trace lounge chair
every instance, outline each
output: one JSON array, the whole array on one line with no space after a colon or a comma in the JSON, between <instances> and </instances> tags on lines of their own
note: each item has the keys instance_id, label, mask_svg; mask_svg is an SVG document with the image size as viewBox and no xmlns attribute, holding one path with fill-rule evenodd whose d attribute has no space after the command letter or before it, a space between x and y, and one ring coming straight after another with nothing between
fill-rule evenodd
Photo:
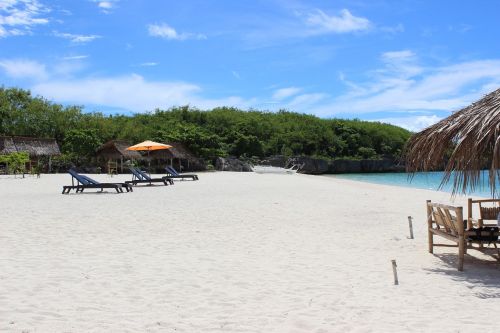
<instances>
[{"instance_id":1,"label":"lounge chair","mask_svg":"<svg viewBox=\"0 0 500 333\"><path fill-rule=\"evenodd\" d=\"M491 255L490 248L483 246L493 244L497 253L497 260L500 261L500 253L497 247L499 233L498 228L472 228L470 221L463 220L463 208L433 203L428 199L427 204L429 252L433 254L433 248L437 246L458 247L459 251L458 256L458 270L461 271L463 270L464 259L467 249L474 249L482 252ZM434 244L434 235L440 236L453 242L457 245L445 244Z\"/></svg>"},{"instance_id":2,"label":"lounge chair","mask_svg":"<svg viewBox=\"0 0 500 333\"><path fill-rule=\"evenodd\" d=\"M129 167L130 170L132 174L132 180L130 181L126 181L127 184L135 185L142 184L146 184L151 185L154 183L161 183L165 185L173 184L173 180L170 179L170 177L152 178L145 172L139 169L140 168Z\"/></svg>"},{"instance_id":3,"label":"lounge chair","mask_svg":"<svg viewBox=\"0 0 500 333\"><path fill-rule=\"evenodd\" d=\"M166 166L165 169L168 175L167 177L174 178L182 179L182 180L186 178L193 180L199 180L198 175L194 174L180 174L171 166Z\"/></svg>"},{"instance_id":4,"label":"lounge chair","mask_svg":"<svg viewBox=\"0 0 500 333\"><path fill-rule=\"evenodd\" d=\"M117 193L123 193L123 189L125 188L127 192L133 191L132 187L128 184L122 183L101 183L87 176L79 174L75 170L71 169L67 172L72 176L72 185L63 186L62 194L68 194L72 189L76 189L76 193L80 193L87 189L100 189L101 193L105 188L110 188L115 189Z\"/></svg>"}]
</instances>

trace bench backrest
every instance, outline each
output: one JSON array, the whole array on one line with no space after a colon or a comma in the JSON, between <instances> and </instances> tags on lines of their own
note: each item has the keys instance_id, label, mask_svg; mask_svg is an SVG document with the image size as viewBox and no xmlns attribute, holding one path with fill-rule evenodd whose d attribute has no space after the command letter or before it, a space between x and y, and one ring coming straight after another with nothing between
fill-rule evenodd
<instances>
[{"instance_id":1,"label":"bench backrest","mask_svg":"<svg viewBox=\"0 0 500 333\"><path fill-rule=\"evenodd\" d=\"M76 172L75 170L71 169L67 171L72 177L72 179L76 179L78 183L82 184L83 185L87 185L91 184L90 182L81 175Z\"/></svg>"},{"instance_id":2,"label":"bench backrest","mask_svg":"<svg viewBox=\"0 0 500 333\"><path fill-rule=\"evenodd\" d=\"M465 229L465 224L463 220L463 208L461 207L450 206L437 203L432 203L429 199L427 203L428 223L429 227L443 231L451 235L457 236L463 234Z\"/></svg>"},{"instance_id":3,"label":"bench backrest","mask_svg":"<svg viewBox=\"0 0 500 333\"><path fill-rule=\"evenodd\" d=\"M72 179L76 179L78 183L82 184L83 185L94 185L99 184L99 182L87 176L79 174L75 170L71 169L67 172L72 176Z\"/></svg>"},{"instance_id":4,"label":"bench backrest","mask_svg":"<svg viewBox=\"0 0 500 333\"><path fill-rule=\"evenodd\" d=\"M171 166L167 166L165 169L170 173L175 176L178 176L179 175L177 171Z\"/></svg>"},{"instance_id":5,"label":"bench backrest","mask_svg":"<svg viewBox=\"0 0 500 333\"><path fill-rule=\"evenodd\" d=\"M129 168L133 175L134 176L139 180L147 180L143 177L142 173L138 172L140 171L134 167L129 167Z\"/></svg>"},{"instance_id":6,"label":"bench backrest","mask_svg":"<svg viewBox=\"0 0 500 333\"><path fill-rule=\"evenodd\" d=\"M475 200L468 198L468 218L473 218L473 207L476 203L478 207L479 217L482 220L492 220L496 221L499 213L500 213L500 199L479 199Z\"/></svg>"},{"instance_id":7,"label":"bench backrest","mask_svg":"<svg viewBox=\"0 0 500 333\"><path fill-rule=\"evenodd\" d=\"M137 169L137 170L143 178L145 180L152 180L150 176L145 172L139 169Z\"/></svg>"}]
</instances>

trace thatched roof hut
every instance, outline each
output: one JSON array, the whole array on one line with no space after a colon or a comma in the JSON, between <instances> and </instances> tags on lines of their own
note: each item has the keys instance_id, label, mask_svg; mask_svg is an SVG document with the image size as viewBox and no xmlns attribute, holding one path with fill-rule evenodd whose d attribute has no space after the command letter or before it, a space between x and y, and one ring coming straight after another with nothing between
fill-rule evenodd
<instances>
[{"instance_id":1,"label":"thatched roof hut","mask_svg":"<svg viewBox=\"0 0 500 333\"><path fill-rule=\"evenodd\" d=\"M96 155L97 159L101 161L100 165L107 170L108 173L118 173L119 169L123 174L124 170L124 161L129 160L140 160L144 158L139 152L135 151L127 150L126 148L131 146L131 143L123 140L112 140L105 143L96 150Z\"/></svg>"},{"instance_id":2,"label":"thatched roof hut","mask_svg":"<svg viewBox=\"0 0 500 333\"><path fill-rule=\"evenodd\" d=\"M15 152L26 152L32 157L48 156L52 156L61 155L60 150L58 145L55 139L39 138L28 137L6 136L0 136L0 154L7 154Z\"/></svg>"},{"instance_id":3,"label":"thatched roof hut","mask_svg":"<svg viewBox=\"0 0 500 333\"><path fill-rule=\"evenodd\" d=\"M126 150L127 147L132 146L129 142L121 140L112 140L107 142L101 146L96 150L96 154L98 157L102 157L106 159L114 159L118 160L123 159L136 159L134 160L142 159L142 155L136 151Z\"/></svg>"},{"instance_id":4,"label":"thatched roof hut","mask_svg":"<svg viewBox=\"0 0 500 333\"><path fill-rule=\"evenodd\" d=\"M441 186L453 178L454 194L458 192L466 193L468 188L472 190L480 184L482 171L486 165L489 170L489 184L491 188L492 195L495 196L496 190L496 183L500 178L500 88L476 102L454 113L450 116L427 128L411 137L407 145L406 154L406 167L408 172L425 171L433 170L446 162L445 173ZM444 158L448 158L447 163Z\"/></svg>"},{"instance_id":5,"label":"thatched roof hut","mask_svg":"<svg viewBox=\"0 0 500 333\"><path fill-rule=\"evenodd\" d=\"M198 157L195 156L184 144L177 142L167 142L166 144L173 146L168 149L151 151L149 155L151 159L168 161L169 164L178 168L188 170L195 169L199 170L202 168L203 164Z\"/></svg>"},{"instance_id":6,"label":"thatched roof hut","mask_svg":"<svg viewBox=\"0 0 500 333\"><path fill-rule=\"evenodd\" d=\"M177 142L171 142L165 143L172 146L171 148L167 149L151 151L149 156L154 159L180 159L192 162L197 162L198 158L191 152L181 143Z\"/></svg>"}]
</instances>

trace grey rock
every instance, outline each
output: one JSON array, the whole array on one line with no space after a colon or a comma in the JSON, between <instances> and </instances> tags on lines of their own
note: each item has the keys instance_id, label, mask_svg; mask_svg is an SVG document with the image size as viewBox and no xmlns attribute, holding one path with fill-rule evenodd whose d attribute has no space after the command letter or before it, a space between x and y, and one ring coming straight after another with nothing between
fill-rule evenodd
<instances>
[{"instance_id":1,"label":"grey rock","mask_svg":"<svg viewBox=\"0 0 500 333\"><path fill-rule=\"evenodd\" d=\"M229 158L217 157L215 165L215 169L219 171L226 171L247 172L252 172L252 170L251 166L247 163L243 162L236 158L227 157Z\"/></svg>"}]
</instances>

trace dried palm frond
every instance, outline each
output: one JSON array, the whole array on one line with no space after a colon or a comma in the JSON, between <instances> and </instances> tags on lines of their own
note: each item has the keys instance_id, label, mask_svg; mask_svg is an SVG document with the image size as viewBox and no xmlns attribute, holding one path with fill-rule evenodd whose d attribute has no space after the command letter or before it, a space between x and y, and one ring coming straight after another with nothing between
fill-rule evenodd
<instances>
[{"instance_id":1,"label":"dried palm frond","mask_svg":"<svg viewBox=\"0 0 500 333\"><path fill-rule=\"evenodd\" d=\"M446 185L453 176L453 195L459 192L466 193L467 189L474 190L479 184L481 180L481 171L487 166L489 170L489 182L492 196L496 195L496 182L500 177L500 88L478 101L454 113L448 117L412 136L408 142L405 152L407 172L428 171L437 169L445 163L445 175L440 186Z\"/></svg>"}]
</instances>

